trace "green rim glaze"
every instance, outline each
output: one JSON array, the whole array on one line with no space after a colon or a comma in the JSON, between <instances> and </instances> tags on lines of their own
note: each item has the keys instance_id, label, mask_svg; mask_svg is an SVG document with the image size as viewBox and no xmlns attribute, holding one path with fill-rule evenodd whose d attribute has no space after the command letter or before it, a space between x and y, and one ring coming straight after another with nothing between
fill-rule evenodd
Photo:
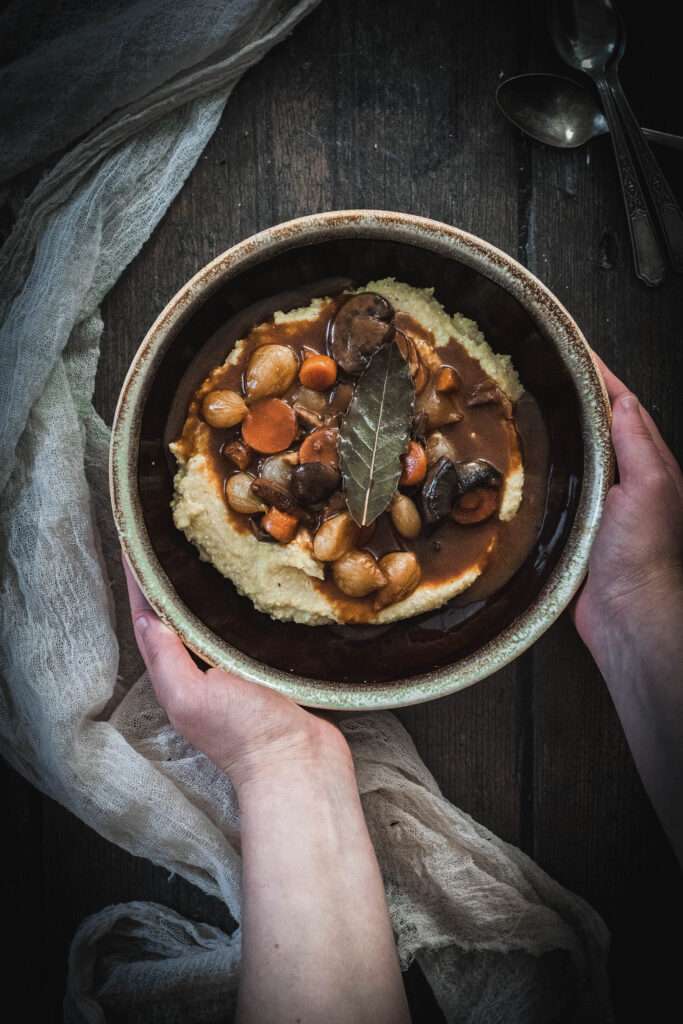
<instances>
[{"instance_id":1,"label":"green rim glaze","mask_svg":"<svg viewBox=\"0 0 683 1024\"><path fill-rule=\"evenodd\" d=\"M421 217L384 211L360 210L317 214L290 221L263 231L229 249L199 271L171 300L147 333L126 375L115 414L110 451L110 483L113 512L122 547L143 592L162 620L180 636L184 643L208 663L277 690L306 706L347 711L383 709L415 704L444 696L485 678L515 659L541 636L572 600L586 574L591 547L614 471L609 400L589 347L574 320L546 287L523 266L485 241L454 227ZM478 650L448 667L389 683L353 685L308 678L276 670L245 655L212 632L182 603L155 555L143 519L137 484L140 423L151 382L176 331L219 286L232 276L287 249L332 238L364 236L416 245L466 264L509 292L553 343L577 390L584 449L584 477L574 524L557 564L537 598L503 631Z\"/></svg>"}]
</instances>

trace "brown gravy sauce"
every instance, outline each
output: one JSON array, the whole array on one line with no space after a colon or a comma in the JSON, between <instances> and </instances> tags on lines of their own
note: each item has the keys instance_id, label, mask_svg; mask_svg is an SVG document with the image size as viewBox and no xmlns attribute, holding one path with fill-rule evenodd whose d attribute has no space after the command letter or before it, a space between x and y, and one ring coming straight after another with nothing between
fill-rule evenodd
<instances>
[{"instance_id":1,"label":"brown gravy sauce","mask_svg":"<svg viewBox=\"0 0 683 1024\"><path fill-rule=\"evenodd\" d=\"M504 477L513 467L515 445L511 446L511 432L516 428L524 470L524 486L521 504L514 518L506 523L496 517L479 524L462 526L447 518L433 531L408 542L395 531L389 512L383 512L371 529L362 534L359 546L378 558L393 550L413 550L422 570L422 585L435 586L443 584L476 565L483 569L479 579L452 603L463 606L482 601L500 589L520 567L533 546L541 525L547 486L549 442L539 405L527 391L514 406L514 420L506 420L498 402L470 407L466 403L476 387L489 378L479 363L453 338L437 351L442 364L454 367L462 381L462 389L453 397L463 419L437 428L453 444L460 460L480 458L492 464ZM228 443L241 438L241 428L211 428L199 417L202 401L207 392L220 388L244 393L244 374L252 352L261 345L276 343L291 346L301 361L309 355L327 352L328 328L342 300L338 298L327 301L316 320L276 323L271 319L248 332L238 363L213 369L193 396L178 444L185 459L198 452L204 453L215 480L224 495L228 479L239 470L223 452ZM360 623L373 617L372 596L354 599L341 593L328 571L325 581L312 581L346 621ZM326 415L344 415L354 381L340 372L337 383L328 398ZM407 314L397 313L394 321L398 329L416 339L434 345L433 335ZM225 500L227 513L237 531L251 533L249 517L235 512ZM258 475L264 457L254 452L246 471ZM298 377L291 389L280 397L289 402L299 386ZM431 372L425 393L434 388L435 373ZM293 447L297 447L310 428L303 428ZM418 491L404 488L408 496ZM325 515L320 513L316 527Z\"/></svg>"}]
</instances>

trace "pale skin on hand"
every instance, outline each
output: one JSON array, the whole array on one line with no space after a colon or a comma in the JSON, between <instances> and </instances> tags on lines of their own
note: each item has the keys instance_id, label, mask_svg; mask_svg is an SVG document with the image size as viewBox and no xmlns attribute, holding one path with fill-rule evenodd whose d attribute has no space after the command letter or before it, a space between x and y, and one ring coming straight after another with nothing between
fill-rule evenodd
<instances>
[{"instance_id":1,"label":"pale skin on hand","mask_svg":"<svg viewBox=\"0 0 683 1024\"><path fill-rule=\"evenodd\" d=\"M612 435L620 479L610 490L591 554L588 578L574 606L575 625L605 678L644 786L679 859L683 865L683 479L678 463L663 440L651 416L618 378L598 359L613 409Z\"/></svg>"},{"instance_id":2,"label":"pale skin on hand","mask_svg":"<svg viewBox=\"0 0 683 1024\"><path fill-rule=\"evenodd\" d=\"M200 671L177 636L165 626L150 607L125 563L135 633L156 694L175 729L231 777L240 803L243 865L243 962L237 1014L237 1024L280 1024L323 1020L332 1024L409 1024L408 1010L379 869L362 812L350 752L341 731L330 720L305 710L277 692L218 669Z\"/></svg>"}]
</instances>

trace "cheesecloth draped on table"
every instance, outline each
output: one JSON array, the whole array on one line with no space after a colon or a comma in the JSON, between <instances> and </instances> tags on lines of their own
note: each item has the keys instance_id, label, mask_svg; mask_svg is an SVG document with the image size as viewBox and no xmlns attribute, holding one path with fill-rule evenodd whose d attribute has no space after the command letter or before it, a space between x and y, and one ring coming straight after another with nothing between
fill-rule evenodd
<instances>
[{"instance_id":1,"label":"cheesecloth draped on table","mask_svg":"<svg viewBox=\"0 0 683 1024\"><path fill-rule=\"evenodd\" d=\"M133 642L107 484L108 429L91 405L102 324L98 305L157 224L211 137L237 79L316 5L314 0L138 0L69 0L61 5L59 25L44 12L0 76L0 103L5 139L0 155L4 195L18 208L15 228L0 253L0 429L0 534L2 569L0 732L3 752L14 768L108 839L185 877L240 916L239 815L233 790L218 770L174 732L155 699ZM363 806L379 859L402 965L417 957L449 1022L609 1021L605 968L607 930L594 910L555 883L522 853L502 842L444 799L399 722L389 713L355 716L343 724L354 756ZM72 1021L218 1022L231 1018L241 949L239 930L231 937L152 903L108 907L82 924L72 946L67 1014ZM73 143L19 206L21 181L14 176ZM21 4L14 0L0 17L0 36L8 40L23 21Z\"/></svg>"}]
</instances>

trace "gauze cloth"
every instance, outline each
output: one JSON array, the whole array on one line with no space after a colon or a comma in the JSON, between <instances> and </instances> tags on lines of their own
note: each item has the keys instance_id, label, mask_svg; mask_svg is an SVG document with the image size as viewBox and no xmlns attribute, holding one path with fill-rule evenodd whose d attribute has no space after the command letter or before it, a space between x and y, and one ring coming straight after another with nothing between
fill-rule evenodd
<instances>
[{"instance_id":1,"label":"gauze cloth","mask_svg":"<svg viewBox=\"0 0 683 1024\"><path fill-rule=\"evenodd\" d=\"M292 29L317 1L257 0L65 0L57 22L45 0L45 14L0 75L0 121L5 127L2 170L6 194L17 205L22 193L14 175L75 141L19 206L15 226L0 254L0 533L2 603L0 611L0 743L11 765L113 843L181 875L225 904L239 922L241 872L238 807L233 789L216 767L174 732L155 698L134 644L108 494L107 461L109 430L91 405L101 334L100 302L165 213L219 122L231 91L240 75ZM354 717L342 723L353 753L366 820L379 858L401 964L419 960L448 1022L610 1021L605 965L608 937L601 919L585 902L558 886L522 853L500 841L444 799L399 722L388 713ZM232 1019L240 957L239 928L231 937L152 903L108 907L83 923L72 944L66 1014L69 1022L204 1024ZM0 38L9 39L23 16L16 0L0 15Z\"/></svg>"}]
</instances>

